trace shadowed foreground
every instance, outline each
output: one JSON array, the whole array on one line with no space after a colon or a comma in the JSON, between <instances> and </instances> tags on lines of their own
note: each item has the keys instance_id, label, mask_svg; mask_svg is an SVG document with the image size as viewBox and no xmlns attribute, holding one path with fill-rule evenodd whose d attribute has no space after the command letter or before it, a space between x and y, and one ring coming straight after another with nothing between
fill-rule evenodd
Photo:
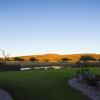
<instances>
[{"instance_id":1,"label":"shadowed foreground","mask_svg":"<svg viewBox=\"0 0 100 100\"><path fill-rule=\"evenodd\" d=\"M76 71L76 69L68 69L66 70L46 70L48 71L43 70L39 70L16 72L1 72L0 75L0 88L4 89L9 92L14 99L15 100L73 100L74 97L74 100L89 100L87 96L83 95L81 92L74 89L68 85L68 80L74 76Z\"/></svg>"}]
</instances>

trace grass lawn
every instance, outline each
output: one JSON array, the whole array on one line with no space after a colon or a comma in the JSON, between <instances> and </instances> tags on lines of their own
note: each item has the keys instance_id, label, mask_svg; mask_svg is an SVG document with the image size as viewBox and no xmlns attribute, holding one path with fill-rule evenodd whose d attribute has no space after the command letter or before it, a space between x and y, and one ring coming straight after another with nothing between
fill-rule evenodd
<instances>
[{"instance_id":1,"label":"grass lawn","mask_svg":"<svg viewBox=\"0 0 100 100\"><path fill-rule=\"evenodd\" d=\"M15 100L89 100L89 98L88 97L83 95L81 92L74 89L67 84L68 80L74 76L75 76L76 69L68 69L64 70L46 70L48 71L42 70L34 70L30 71L14 72L0 72L0 88L4 89L10 93L14 99ZM90 69L96 73L100 73L100 69L96 68L94 69Z\"/></svg>"}]
</instances>

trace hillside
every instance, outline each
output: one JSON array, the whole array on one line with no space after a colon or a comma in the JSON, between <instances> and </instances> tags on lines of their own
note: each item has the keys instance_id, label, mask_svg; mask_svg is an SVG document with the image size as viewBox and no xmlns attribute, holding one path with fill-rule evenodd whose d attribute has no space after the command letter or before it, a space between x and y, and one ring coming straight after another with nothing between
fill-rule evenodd
<instances>
[{"instance_id":1,"label":"hillside","mask_svg":"<svg viewBox=\"0 0 100 100\"><path fill-rule=\"evenodd\" d=\"M20 56L20 58L22 58L26 60L27 61L32 57L33 57L39 60L40 61L47 61L45 60L54 61L60 61L61 58L68 58L72 60L73 61L77 61L81 56L86 55L91 56L97 59L100 59L100 54L71 54L67 55L53 54L46 54L42 55L36 55L24 56ZM12 57L12 59L13 59L13 58Z\"/></svg>"}]
</instances>

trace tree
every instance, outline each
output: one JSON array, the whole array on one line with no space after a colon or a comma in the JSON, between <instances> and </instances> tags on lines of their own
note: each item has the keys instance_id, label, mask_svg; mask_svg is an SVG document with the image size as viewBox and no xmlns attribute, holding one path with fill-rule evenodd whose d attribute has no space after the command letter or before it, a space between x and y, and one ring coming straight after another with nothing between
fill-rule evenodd
<instances>
[{"instance_id":1,"label":"tree","mask_svg":"<svg viewBox=\"0 0 100 100\"><path fill-rule=\"evenodd\" d=\"M32 57L28 60L33 62L35 61L38 61L36 58Z\"/></svg>"},{"instance_id":2,"label":"tree","mask_svg":"<svg viewBox=\"0 0 100 100\"><path fill-rule=\"evenodd\" d=\"M80 61L96 61L96 59L94 57L90 56L86 55L88 56L82 56L80 57Z\"/></svg>"},{"instance_id":3,"label":"tree","mask_svg":"<svg viewBox=\"0 0 100 100\"><path fill-rule=\"evenodd\" d=\"M8 54L6 55L4 50L0 49L0 52L1 50L3 57L4 55L4 60L6 64L6 61L9 61L9 55Z\"/></svg>"},{"instance_id":4,"label":"tree","mask_svg":"<svg viewBox=\"0 0 100 100\"><path fill-rule=\"evenodd\" d=\"M24 59L19 57L15 57L14 60L15 61L26 61Z\"/></svg>"},{"instance_id":5,"label":"tree","mask_svg":"<svg viewBox=\"0 0 100 100\"><path fill-rule=\"evenodd\" d=\"M70 60L69 58L61 58L61 60L62 62L66 62Z\"/></svg>"}]
</instances>

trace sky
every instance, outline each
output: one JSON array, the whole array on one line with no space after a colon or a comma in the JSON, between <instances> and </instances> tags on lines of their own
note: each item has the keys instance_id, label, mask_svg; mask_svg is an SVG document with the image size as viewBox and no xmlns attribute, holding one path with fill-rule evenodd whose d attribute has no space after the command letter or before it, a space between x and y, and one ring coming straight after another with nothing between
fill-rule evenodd
<instances>
[{"instance_id":1,"label":"sky","mask_svg":"<svg viewBox=\"0 0 100 100\"><path fill-rule=\"evenodd\" d=\"M1 49L5 50L6 54L9 54L10 56L29 55L37 54L54 53L65 54L86 53L100 53L100 0L0 0L0 49ZM1 57L3 53L0 53Z\"/></svg>"}]
</instances>

